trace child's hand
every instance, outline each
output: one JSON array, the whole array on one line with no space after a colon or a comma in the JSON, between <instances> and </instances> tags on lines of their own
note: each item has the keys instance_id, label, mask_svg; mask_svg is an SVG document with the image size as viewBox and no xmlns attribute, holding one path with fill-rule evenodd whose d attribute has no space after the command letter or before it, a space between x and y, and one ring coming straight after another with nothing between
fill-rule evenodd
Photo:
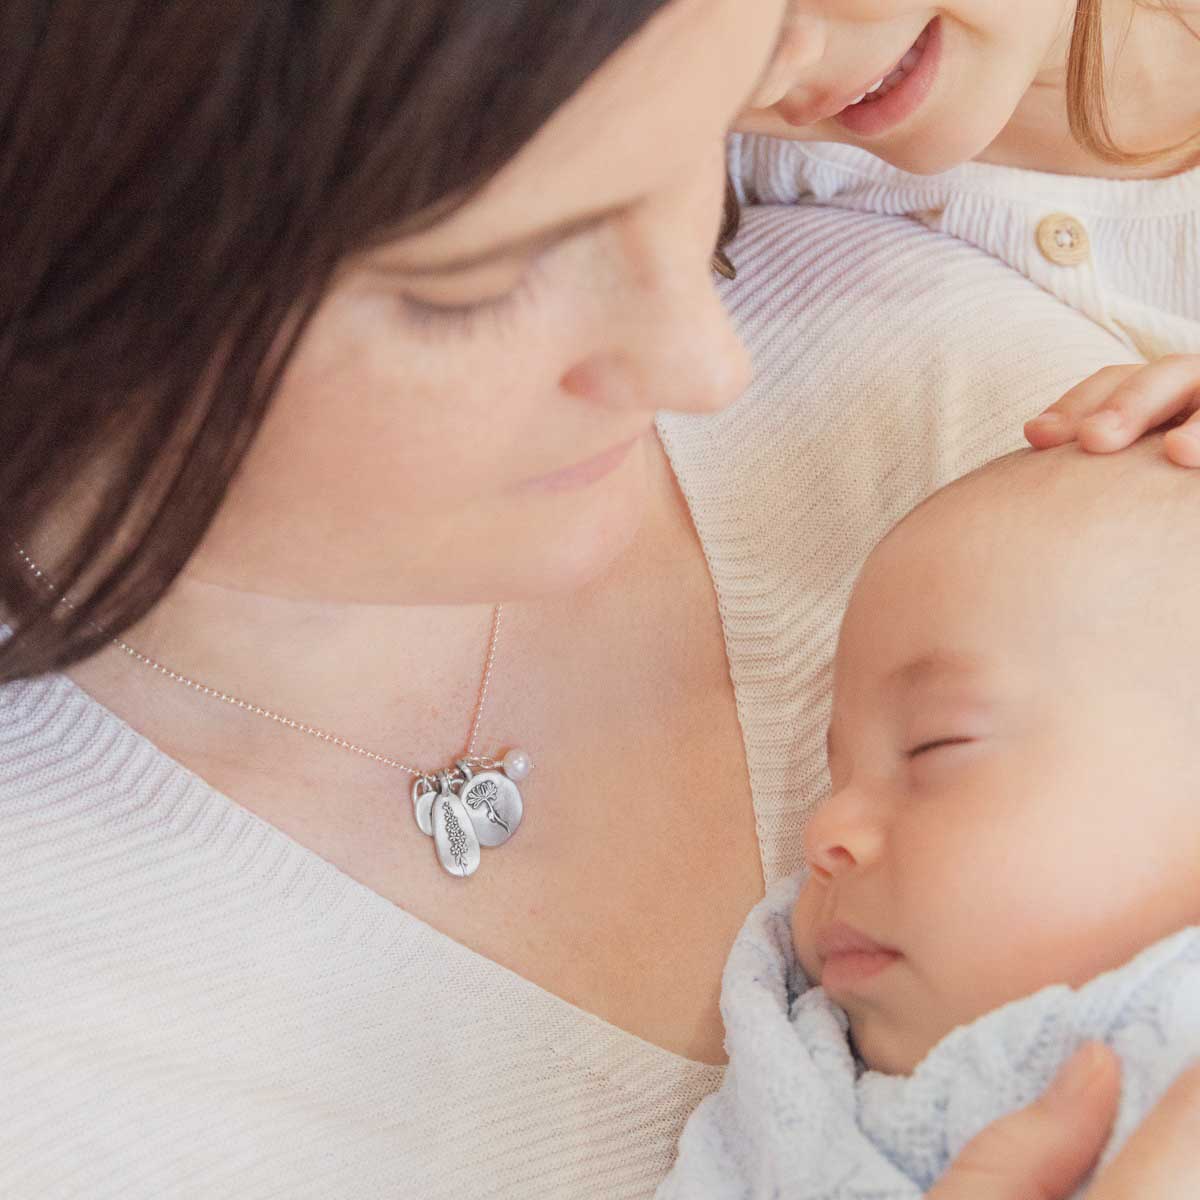
<instances>
[{"instance_id":1,"label":"child's hand","mask_svg":"<svg viewBox=\"0 0 1200 1200\"><path fill-rule=\"evenodd\" d=\"M1113 366L1103 369L1075 387L1038 417L1024 425L1026 439L1037 449L1045 449L1077 440L1083 449L1097 454L1125 449L1146 432L1174 419L1183 421L1164 436L1167 458L1183 467L1200 467L1200 355L1171 355L1148 365Z\"/></svg>"}]
</instances>

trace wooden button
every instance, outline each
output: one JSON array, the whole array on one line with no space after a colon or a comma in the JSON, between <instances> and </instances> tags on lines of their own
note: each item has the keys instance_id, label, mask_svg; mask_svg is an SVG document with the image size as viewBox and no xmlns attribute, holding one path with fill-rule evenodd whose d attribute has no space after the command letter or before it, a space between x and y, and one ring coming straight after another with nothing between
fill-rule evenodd
<instances>
[{"instance_id":1,"label":"wooden button","mask_svg":"<svg viewBox=\"0 0 1200 1200\"><path fill-rule=\"evenodd\" d=\"M1037 231L1037 240L1040 251L1049 262L1062 266L1077 266L1090 259L1090 241L1086 228L1079 220L1067 214L1056 213L1048 216L1040 222Z\"/></svg>"}]
</instances>

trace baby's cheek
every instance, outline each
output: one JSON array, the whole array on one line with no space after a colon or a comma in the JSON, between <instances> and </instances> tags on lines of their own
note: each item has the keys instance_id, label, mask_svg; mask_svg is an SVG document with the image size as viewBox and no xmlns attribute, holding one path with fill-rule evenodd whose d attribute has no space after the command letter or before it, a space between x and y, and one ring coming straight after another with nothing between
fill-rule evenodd
<instances>
[{"instance_id":1,"label":"baby's cheek","mask_svg":"<svg viewBox=\"0 0 1200 1200\"><path fill-rule=\"evenodd\" d=\"M798 961L811 982L816 983L819 977L819 963L814 946L814 936L821 905L821 888L812 882L811 876L801 889L792 913L791 926L793 947Z\"/></svg>"}]
</instances>

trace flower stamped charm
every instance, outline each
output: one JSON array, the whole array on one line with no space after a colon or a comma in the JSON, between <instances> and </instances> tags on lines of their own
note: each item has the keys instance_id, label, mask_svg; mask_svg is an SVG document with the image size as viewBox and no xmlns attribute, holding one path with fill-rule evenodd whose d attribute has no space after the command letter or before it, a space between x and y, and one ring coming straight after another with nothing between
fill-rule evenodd
<instances>
[{"instance_id":1,"label":"flower stamped charm","mask_svg":"<svg viewBox=\"0 0 1200 1200\"><path fill-rule=\"evenodd\" d=\"M432 807L433 835L439 861L450 874L465 878L477 871L481 860L480 843L467 810L461 799L448 790L444 789L435 796Z\"/></svg>"},{"instance_id":2,"label":"flower stamped charm","mask_svg":"<svg viewBox=\"0 0 1200 1200\"><path fill-rule=\"evenodd\" d=\"M468 811L477 838L482 846L497 847L508 841L515 833L523 817L523 800L519 788L506 774L490 769L474 775L464 762L457 765L466 777L459 795Z\"/></svg>"},{"instance_id":3,"label":"flower stamped charm","mask_svg":"<svg viewBox=\"0 0 1200 1200\"><path fill-rule=\"evenodd\" d=\"M482 848L504 845L516 832L523 818L523 798L516 781L525 779L533 767L528 755L524 750L515 749L508 752L502 762L483 759L486 769L476 772L468 758L458 760L454 768L415 777L410 791L415 820L422 833L434 840L437 857L445 870L458 877L468 877L479 868Z\"/></svg>"}]
</instances>

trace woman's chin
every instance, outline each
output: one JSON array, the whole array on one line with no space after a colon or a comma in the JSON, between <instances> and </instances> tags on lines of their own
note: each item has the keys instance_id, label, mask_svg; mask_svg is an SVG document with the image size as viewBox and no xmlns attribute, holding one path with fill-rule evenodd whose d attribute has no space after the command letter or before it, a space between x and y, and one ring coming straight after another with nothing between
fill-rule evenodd
<instances>
[{"instance_id":1,"label":"woman's chin","mask_svg":"<svg viewBox=\"0 0 1200 1200\"><path fill-rule=\"evenodd\" d=\"M460 521L453 555L439 555L439 570L393 568L390 590L384 578L366 599L390 604L451 605L530 601L578 591L601 578L629 551L646 519L649 490L646 448L642 440L616 469L600 479L578 487L541 490L524 488L472 506L472 519ZM404 580L400 590L394 585L397 579Z\"/></svg>"},{"instance_id":2,"label":"woman's chin","mask_svg":"<svg viewBox=\"0 0 1200 1200\"><path fill-rule=\"evenodd\" d=\"M620 466L602 479L576 489L542 493L530 493L522 498L523 519L509 537L509 566L500 568L504 592L510 599L528 599L580 590L606 573L632 546L645 519L649 493L644 442L637 444Z\"/></svg>"},{"instance_id":3,"label":"woman's chin","mask_svg":"<svg viewBox=\"0 0 1200 1200\"><path fill-rule=\"evenodd\" d=\"M323 603L432 606L485 604L535 599L580 589L603 575L630 548L645 520L649 495L647 439L643 438L601 479L545 489L525 487L483 495L446 514L432 509L423 520L410 515L407 525L376 514L373 536L380 551L365 562L353 539L308 539L264 528L262 545L249 545L243 532L229 539L218 522L188 566L190 574L209 583L291 599Z\"/></svg>"}]
</instances>

